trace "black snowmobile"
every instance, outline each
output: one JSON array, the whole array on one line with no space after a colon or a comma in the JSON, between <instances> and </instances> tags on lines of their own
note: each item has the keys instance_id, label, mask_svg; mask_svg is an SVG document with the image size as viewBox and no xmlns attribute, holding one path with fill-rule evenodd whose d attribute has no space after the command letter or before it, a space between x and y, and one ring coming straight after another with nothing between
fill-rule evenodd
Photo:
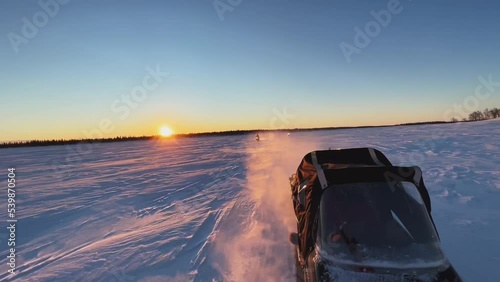
<instances>
[{"instance_id":1,"label":"black snowmobile","mask_svg":"<svg viewBox=\"0 0 500 282\"><path fill-rule=\"evenodd\" d=\"M296 246L297 278L301 281L462 281L442 251L439 236L431 215L431 207L430 198L422 178L422 171L417 167L403 167L393 166L383 153L375 149L366 148L339 150L313 151L304 157L296 172L290 178L294 211L297 219L297 233L290 234L290 241Z\"/></svg>"}]
</instances>

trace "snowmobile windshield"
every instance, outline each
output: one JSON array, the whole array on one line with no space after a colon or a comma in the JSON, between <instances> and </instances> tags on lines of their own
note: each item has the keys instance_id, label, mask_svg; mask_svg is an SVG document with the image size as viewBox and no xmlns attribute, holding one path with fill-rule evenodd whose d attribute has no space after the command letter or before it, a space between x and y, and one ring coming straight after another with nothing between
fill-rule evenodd
<instances>
[{"instance_id":1,"label":"snowmobile windshield","mask_svg":"<svg viewBox=\"0 0 500 282\"><path fill-rule=\"evenodd\" d=\"M445 262L445 258L440 248L439 240L426 208L423 200L414 184L409 182L401 182L396 185L391 185L385 182L371 182L334 185L326 188L321 198L318 233L320 244L331 260L341 263L354 264L358 263L364 266L392 268L406 268L431 267L442 266Z\"/></svg>"}]
</instances>

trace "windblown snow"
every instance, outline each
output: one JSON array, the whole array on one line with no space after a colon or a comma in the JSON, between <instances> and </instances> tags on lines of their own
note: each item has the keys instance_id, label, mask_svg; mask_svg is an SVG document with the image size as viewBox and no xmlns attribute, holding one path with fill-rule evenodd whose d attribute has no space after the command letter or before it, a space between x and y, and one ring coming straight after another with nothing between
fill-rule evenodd
<instances>
[{"instance_id":1,"label":"windblown snow","mask_svg":"<svg viewBox=\"0 0 500 282\"><path fill-rule=\"evenodd\" d=\"M434 217L445 253L465 281L500 281L500 144L500 120L484 122L397 127L282 133L262 133L260 143L251 136L209 137L168 139L161 141L146 141L25 148L1 149L0 153L5 175L8 167L16 168L17 202L16 255L16 276L9 275L7 261L7 191L0 199L5 199L0 232L0 281L183 281L294 281L294 257L288 234L295 227L288 180L305 154L313 150L372 146L384 152L395 165L420 165L431 196Z\"/></svg>"}]
</instances>

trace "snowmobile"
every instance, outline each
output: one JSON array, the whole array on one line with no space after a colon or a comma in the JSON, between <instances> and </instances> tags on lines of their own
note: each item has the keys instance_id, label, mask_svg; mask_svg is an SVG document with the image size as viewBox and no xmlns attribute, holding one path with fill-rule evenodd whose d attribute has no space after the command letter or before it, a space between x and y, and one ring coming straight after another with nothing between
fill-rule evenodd
<instances>
[{"instance_id":1,"label":"snowmobile","mask_svg":"<svg viewBox=\"0 0 500 282\"><path fill-rule=\"evenodd\" d=\"M298 281L444 281L454 282L462 280L442 251L438 232L432 218L430 198L422 178L422 171L417 167L405 167L393 166L386 156L378 150L371 148L355 148L339 150L313 151L304 156L296 172L290 178L293 206L297 221L297 233L291 233L289 239L295 246Z\"/></svg>"}]
</instances>

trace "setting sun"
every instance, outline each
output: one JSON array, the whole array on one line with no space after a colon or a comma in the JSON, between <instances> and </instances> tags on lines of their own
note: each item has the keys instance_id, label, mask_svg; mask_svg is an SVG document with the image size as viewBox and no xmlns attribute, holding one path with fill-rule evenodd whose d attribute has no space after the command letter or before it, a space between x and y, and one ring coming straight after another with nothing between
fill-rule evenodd
<instances>
[{"instance_id":1,"label":"setting sun","mask_svg":"<svg viewBox=\"0 0 500 282\"><path fill-rule=\"evenodd\" d=\"M160 135L164 137L168 137L173 135L173 133L174 133L172 129L167 126L162 126L160 129Z\"/></svg>"}]
</instances>

